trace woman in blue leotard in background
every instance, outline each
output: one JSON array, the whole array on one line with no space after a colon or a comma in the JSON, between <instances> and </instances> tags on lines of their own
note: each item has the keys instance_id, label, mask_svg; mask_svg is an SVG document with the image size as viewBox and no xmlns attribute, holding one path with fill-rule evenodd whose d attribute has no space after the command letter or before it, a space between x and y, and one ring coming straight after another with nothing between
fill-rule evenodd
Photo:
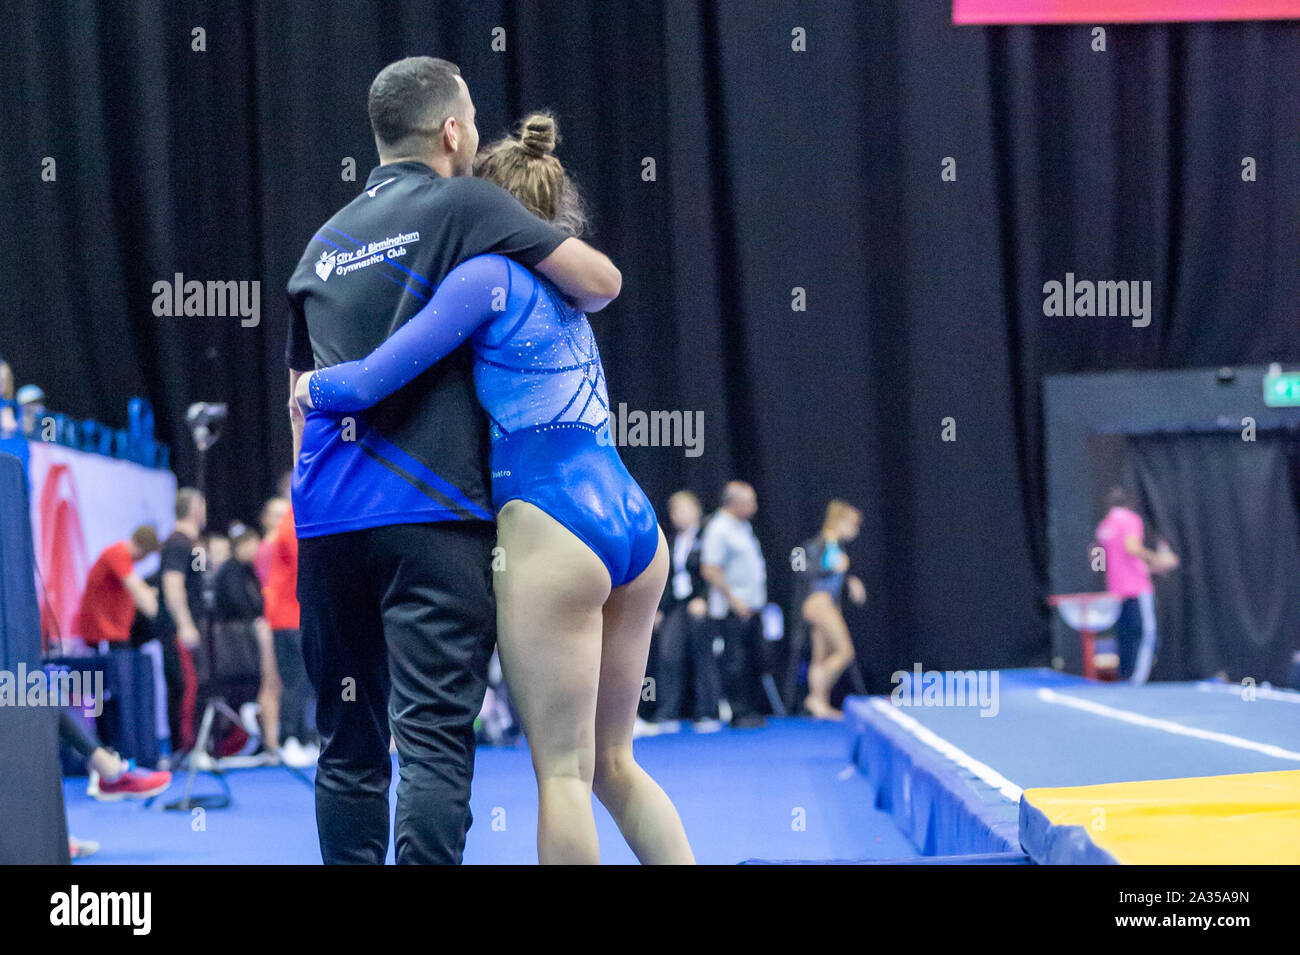
<instances>
[{"instance_id":1,"label":"woman in blue leotard in background","mask_svg":"<svg viewBox=\"0 0 1300 955\"><path fill-rule=\"evenodd\" d=\"M853 602L860 605L866 601L866 589L857 577L848 574L849 560L841 545L855 539L859 533L862 516L858 509L841 500L831 500L828 505L821 532L805 545L807 559L810 591L801 604L802 619L811 627L812 651L807 674L808 694L803 707L814 716L823 719L842 720L842 712L831 705L830 694L839 678L854 659L855 653L849 630L841 609L841 601L845 589Z\"/></svg>"},{"instance_id":2,"label":"woman in blue leotard in background","mask_svg":"<svg viewBox=\"0 0 1300 955\"><path fill-rule=\"evenodd\" d=\"M501 562L494 577L500 656L528 738L539 789L538 849L541 862L599 862L591 795L594 789L643 863L694 862L680 819L667 795L632 759L633 732L655 614L667 577L668 549L647 496L629 475L609 437L607 384L588 318L568 305L554 286L506 257L485 254L463 262L448 274L427 305L366 358L317 371L299 380L298 397L305 407L338 413L362 411L391 394L466 341L473 344L476 390L491 423L491 476ZM512 192L529 210L578 234L583 219L575 190L552 151L557 139L555 123L546 113L526 118L519 137L501 140L477 159L474 172Z\"/></svg>"}]
</instances>

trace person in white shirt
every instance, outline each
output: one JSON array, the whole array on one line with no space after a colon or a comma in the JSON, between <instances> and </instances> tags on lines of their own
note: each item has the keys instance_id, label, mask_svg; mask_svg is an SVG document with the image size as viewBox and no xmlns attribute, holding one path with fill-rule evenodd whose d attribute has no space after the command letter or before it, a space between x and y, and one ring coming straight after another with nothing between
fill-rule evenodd
<instances>
[{"instance_id":1,"label":"person in white shirt","mask_svg":"<svg viewBox=\"0 0 1300 955\"><path fill-rule=\"evenodd\" d=\"M719 627L724 641L723 666L723 686L732 711L731 726L739 728L761 726L766 722L760 709L763 698L761 660L763 635L761 613L767 602L765 559L749 522L757 511L756 493L750 484L732 480L725 486L721 506L705 529L701 549L701 574L710 585L709 614Z\"/></svg>"}]
</instances>

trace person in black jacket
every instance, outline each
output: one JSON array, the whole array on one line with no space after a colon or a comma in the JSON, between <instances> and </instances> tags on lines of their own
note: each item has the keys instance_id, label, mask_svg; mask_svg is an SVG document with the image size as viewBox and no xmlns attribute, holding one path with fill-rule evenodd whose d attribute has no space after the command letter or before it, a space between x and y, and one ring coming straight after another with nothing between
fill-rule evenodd
<instances>
[{"instance_id":1,"label":"person in black jacket","mask_svg":"<svg viewBox=\"0 0 1300 955\"><path fill-rule=\"evenodd\" d=\"M261 536L251 528L244 528L234 536L231 559L226 561L218 571L214 587L213 632L214 653L228 661L238 657L249 658L255 653L259 676L257 701L265 749L272 758L277 758L279 746L279 709L281 686L274 655L273 636L263 614L262 586L254 567Z\"/></svg>"},{"instance_id":2,"label":"person in black jacket","mask_svg":"<svg viewBox=\"0 0 1300 955\"><path fill-rule=\"evenodd\" d=\"M718 716L719 679L713 649L713 632L707 613L707 584L700 572L702 507L694 493L682 490L669 498L669 516L674 529L670 540L671 570L660 606L656 639L656 722L668 724L689 716L700 730L715 726ZM688 686L691 690L689 712L687 706Z\"/></svg>"}]
</instances>

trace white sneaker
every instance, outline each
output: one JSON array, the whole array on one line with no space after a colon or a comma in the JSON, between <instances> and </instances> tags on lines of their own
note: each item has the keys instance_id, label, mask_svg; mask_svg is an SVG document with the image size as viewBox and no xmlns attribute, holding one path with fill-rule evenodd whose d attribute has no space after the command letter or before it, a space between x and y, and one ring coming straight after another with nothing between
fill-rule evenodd
<instances>
[{"instance_id":1,"label":"white sneaker","mask_svg":"<svg viewBox=\"0 0 1300 955\"><path fill-rule=\"evenodd\" d=\"M216 760L205 751L199 750L192 750L187 758L194 769L201 772L213 772L216 768Z\"/></svg>"},{"instance_id":2,"label":"white sneaker","mask_svg":"<svg viewBox=\"0 0 1300 955\"><path fill-rule=\"evenodd\" d=\"M637 717L634 724L633 737L638 738L657 735L659 731L658 727L654 724Z\"/></svg>"},{"instance_id":3,"label":"white sneaker","mask_svg":"<svg viewBox=\"0 0 1300 955\"><path fill-rule=\"evenodd\" d=\"M692 722L692 731L696 733L712 733L719 732L723 725L720 720L710 719L705 719Z\"/></svg>"},{"instance_id":4,"label":"white sneaker","mask_svg":"<svg viewBox=\"0 0 1300 955\"><path fill-rule=\"evenodd\" d=\"M260 710L259 705L255 702L245 702L240 706L239 715L243 730L251 737L260 737L261 731L258 719Z\"/></svg>"},{"instance_id":5,"label":"white sneaker","mask_svg":"<svg viewBox=\"0 0 1300 955\"><path fill-rule=\"evenodd\" d=\"M655 723L657 734L670 734L680 732L682 725L680 720L665 720Z\"/></svg>"},{"instance_id":6,"label":"white sneaker","mask_svg":"<svg viewBox=\"0 0 1300 955\"><path fill-rule=\"evenodd\" d=\"M280 747L280 756L284 765L294 768L305 768L316 764L318 753L313 754L308 747L304 747L297 738L291 737Z\"/></svg>"}]
</instances>

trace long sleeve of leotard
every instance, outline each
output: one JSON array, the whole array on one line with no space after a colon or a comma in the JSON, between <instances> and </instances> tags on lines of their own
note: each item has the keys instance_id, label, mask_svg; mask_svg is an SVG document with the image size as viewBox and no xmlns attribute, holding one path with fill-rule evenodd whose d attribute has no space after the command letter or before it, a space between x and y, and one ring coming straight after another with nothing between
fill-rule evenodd
<instances>
[{"instance_id":1,"label":"long sleeve of leotard","mask_svg":"<svg viewBox=\"0 0 1300 955\"><path fill-rule=\"evenodd\" d=\"M315 372L309 383L312 406L319 410L339 412L363 410L388 397L466 341L482 324L503 313L511 289L508 259L492 254L470 258L449 272L426 305L365 358L332 366Z\"/></svg>"}]
</instances>

